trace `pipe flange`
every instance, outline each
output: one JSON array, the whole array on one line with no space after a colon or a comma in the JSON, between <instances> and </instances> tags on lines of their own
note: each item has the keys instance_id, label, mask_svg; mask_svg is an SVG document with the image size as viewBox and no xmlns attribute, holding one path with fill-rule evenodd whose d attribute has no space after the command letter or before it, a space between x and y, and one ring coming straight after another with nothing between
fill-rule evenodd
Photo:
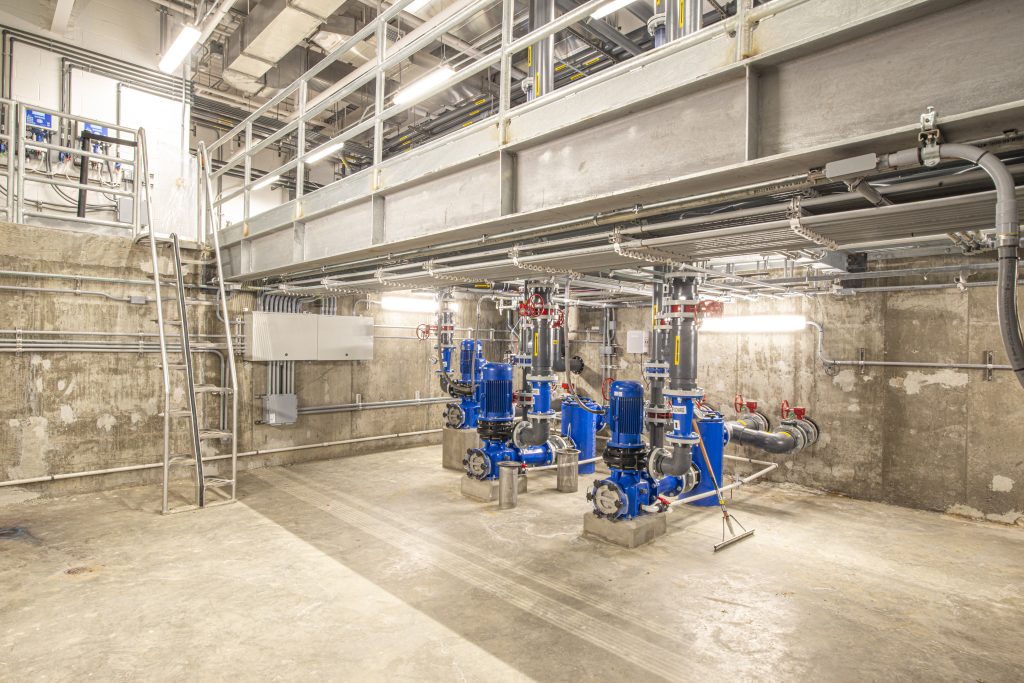
<instances>
[{"instance_id":1,"label":"pipe flange","mask_svg":"<svg viewBox=\"0 0 1024 683\"><path fill-rule=\"evenodd\" d=\"M531 382L549 382L553 383L557 381L558 377L554 374L547 374L543 375L535 374L527 374L527 380Z\"/></svg>"},{"instance_id":2,"label":"pipe flange","mask_svg":"<svg viewBox=\"0 0 1024 683\"><path fill-rule=\"evenodd\" d=\"M487 479L491 472L492 464L490 457L481 449L469 449L463 463L466 474L469 478L480 480Z\"/></svg>"},{"instance_id":3,"label":"pipe flange","mask_svg":"<svg viewBox=\"0 0 1024 683\"><path fill-rule=\"evenodd\" d=\"M649 19L647 23L647 30L650 36L654 36L657 29L666 25L666 15L662 13L660 14L656 14Z\"/></svg>"},{"instance_id":4,"label":"pipe flange","mask_svg":"<svg viewBox=\"0 0 1024 683\"><path fill-rule=\"evenodd\" d=\"M532 411L527 414L528 421L550 422L555 420L557 414L555 411L551 411L543 413L537 413Z\"/></svg>"},{"instance_id":5,"label":"pipe flange","mask_svg":"<svg viewBox=\"0 0 1024 683\"><path fill-rule=\"evenodd\" d=\"M594 486L587 494L587 500L593 503L595 515L602 518L616 519L627 504L627 500L625 494L618 485L613 482L606 480L595 482Z\"/></svg>"},{"instance_id":6,"label":"pipe flange","mask_svg":"<svg viewBox=\"0 0 1024 683\"><path fill-rule=\"evenodd\" d=\"M513 364L518 367L532 367L532 358L528 355L520 354L513 356Z\"/></svg>"},{"instance_id":7,"label":"pipe flange","mask_svg":"<svg viewBox=\"0 0 1024 683\"><path fill-rule=\"evenodd\" d=\"M465 420L466 416L464 411L459 403L448 403L444 413L447 427L455 429L461 429L465 424Z\"/></svg>"},{"instance_id":8,"label":"pipe flange","mask_svg":"<svg viewBox=\"0 0 1024 683\"><path fill-rule=\"evenodd\" d=\"M672 389L670 388L663 391L664 396L675 398L689 398L698 399L704 397L704 390L700 388L690 389Z\"/></svg>"},{"instance_id":9,"label":"pipe flange","mask_svg":"<svg viewBox=\"0 0 1024 683\"><path fill-rule=\"evenodd\" d=\"M700 438L686 437L680 437L669 434L665 434L665 442L671 445L690 446L698 445L700 442Z\"/></svg>"}]
</instances>

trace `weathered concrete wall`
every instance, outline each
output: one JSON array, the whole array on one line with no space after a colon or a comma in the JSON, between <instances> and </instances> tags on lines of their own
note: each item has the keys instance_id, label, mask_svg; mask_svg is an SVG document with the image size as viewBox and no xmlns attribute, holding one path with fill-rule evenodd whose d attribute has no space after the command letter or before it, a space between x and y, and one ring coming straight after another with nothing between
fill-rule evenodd
<instances>
[{"instance_id":1,"label":"weathered concrete wall","mask_svg":"<svg viewBox=\"0 0 1024 683\"><path fill-rule=\"evenodd\" d=\"M5 389L0 396L0 481L160 462L162 458L162 384L158 353L20 353L0 352L0 370ZM154 296L151 281L144 276L151 268L148 247L133 246L128 239L73 232L0 224L0 270L97 276L137 281L129 285L30 277L1 277L0 286L58 288L70 293L44 293L0 289L0 339L15 339L14 329L156 333L154 303L131 305L122 300L129 295ZM354 403L358 394L366 402L441 395L430 361L432 343L415 341L410 326L432 321L427 314L388 313L372 305L370 312L378 323L405 327L378 329L373 362L296 363L296 385L300 406ZM266 364L238 361L240 391L239 452L440 428L443 404L302 416L294 426L276 427L254 424L261 412L259 396L265 392ZM439 433L242 458L241 468L345 455L440 442ZM56 481L30 487L52 493L82 491L160 480L160 469L146 470ZM194 332L220 332L211 307L204 307ZM475 302L461 302L457 324L462 327L476 324ZM255 306L255 295L242 292L231 301L232 316ZM219 383L219 362L208 355L200 371L208 382ZM339 299L338 314L350 315L356 298ZM183 419L175 449L181 452L189 448ZM215 404L206 411L212 426L217 412ZM483 325L489 326L495 317L484 310ZM178 390L175 398L184 405L184 393ZM500 353L496 345L489 344L488 353ZM366 304L359 304L359 314L367 314ZM182 491L190 490L186 479L182 479ZM225 446L214 441L214 453Z\"/></svg>"},{"instance_id":2,"label":"weathered concrete wall","mask_svg":"<svg viewBox=\"0 0 1024 683\"><path fill-rule=\"evenodd\" d=\"M823 431L818 445L791 456L773 456L783 465L771 475L773 479L911 507L947 511L1011 523L1024 521L1024 394L1010 372L996 372L993 381L985 381L982 370L891 368L846 368L830 377L814 359L816 340L813 330L792 334L758 335L702 334L699 343L699 384L706 390L709 402L730 417L735 393L756 400L777 425L781 400L805 406ZM865 293L844 297L797 298L726 304L726 314L797 313L824 325L827 356L836 359L857 359L861 347L869 360L982 363L984 350L995 351L995 363L1006 363L996 322L994 288L978 287L961 292L955 288L912 292ZM626 330L649 326L650 310L645 308L618 310L618 343L624 347ZM618 378L639 379L643 356L622 354ZM597 367L597 344L578 345L591 369ZM584 327L598 327L601 313L590 309L580 313ZM586 386L599 390L599 376L589 371ZM728 447L733 452L757 457L755 450Z\"/></svg>"}]
</instances>

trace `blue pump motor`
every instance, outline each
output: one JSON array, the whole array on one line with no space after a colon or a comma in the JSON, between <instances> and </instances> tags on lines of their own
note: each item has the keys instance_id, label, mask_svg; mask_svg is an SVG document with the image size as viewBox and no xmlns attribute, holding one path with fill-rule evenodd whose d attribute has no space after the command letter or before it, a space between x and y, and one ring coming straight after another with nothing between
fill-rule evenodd
<instances>
[{"instance_id":1,"label":"blue pump motor","mask_svg":"<svg viewBox=\"0 0 1024 683\"><path fill-rule=\"evenodd\" d=\"M499 462L516 458L516 450L511 443L514 414L513 407L513 368L510 364L484 362L481 368L480 382L477 384L476 399L479 405L477 428L482 444L480 448L469 449L463 462L468 477L479 479L496 479Z\"/></svg>"},{"instance_id":2,"label":"blue pump motor","mask_svg":"<svg viewBox=\"0 0 1024 683\"><path fill-rule=\"evenodd\" d=\"M467 339L460 342L460 372L461 380L466 383L475 382L479 381L482 370L482 366L486 362L483 355L483 346L482 342L478 340Z\"/></svg>"},{"instance_id":3,"label":"blue pump motor","mask_svg":"<svg viewBox=\"0 0 1024 683\"><path fill-rule=\"evenodd\" d=\"M511 365L503 363L487 363L482 364L481 371L481 379L478 385L478 401L480 405L479 421L496 422L510 422L514 419L512 390L513 382L513 369Z\"/></svg>"},{"instance_id":4,"label":"blue pump motor","mask_svg":"<svg viewBox=\"0 0 1024 683\"><path fill-rule=\"evenodd\" d=\"M460 384L475 387L472 394L460 396L458 400L447 404L445 411L445 423L449 428L462 429L477 429L479 406L476 388L479 384L482 374L482 368L486 361L483 355L483 344L478 340L467 339L460 343L459 367L460 375Z\"/></svg>"},{"instance_id":5,"label":"blue pump motor","mask_svg":"<svg viewBox=\"0 0 1024 683\"><path fill-rule=\"evenodd\" d=\"M639 382L619 380L612 383L609 392L608 424L612 434L607 446L620 449L644 449L643 437L644 431L644 388Z\"/></svg>"}]
</instances>

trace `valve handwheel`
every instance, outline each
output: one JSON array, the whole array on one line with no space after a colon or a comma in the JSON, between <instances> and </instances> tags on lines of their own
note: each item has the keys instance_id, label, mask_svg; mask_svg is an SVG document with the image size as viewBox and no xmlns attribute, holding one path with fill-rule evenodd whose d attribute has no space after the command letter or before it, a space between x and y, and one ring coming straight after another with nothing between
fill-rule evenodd
<instances>
[{"instance_id":1,"label":"valve handwheel","mask_svg":"<svg viewBox=\"0 0 1024 683\"><path fill-rule=\"evenodd\" d=\"M614 380L610 377L606 377L601 386L601 391L603 399L607 402L609 399L609 391L611 385Z\"/></svg>"},{"instance_id":2,"label":"valve handwheel","mask_svg":"<svg viewBox=\"0 0 1024 683\"><path fill-rule=\"evenodd\" d=\"M784 399L781 404L781 408L780 410L782 419L788 419L791 409L788 399Z\"/></svg>"},{"instance_id":3,"label":"valve handwheel","mask_svg":"<svg viewBox=\"0 0 1024 683\"><path fill-rule=\"evenodd\" d=\"M534 317L543 314L546 310L547 304L543 296L539 292L535 292L526 300L526 305L529 317Z\"/></svg>"},{"instance_id":4,"label":"valve handwheel","mask_svg":"<svg viewBox=\"0 0 1024 683\"><path fill-rule=\"evenodd\" d=\"M743 396L740 394L736 394L734 397L734 401L733 405L734 409L737 414L741 414L743 412L744 402Z\"/></svg>"},{"instance_id":5,"label":"valve handwheel","mask_svg":"<svg viewBox=\"0 0 1024 683\"><path fill-rule=\"evenodd\" d=\"M421 341L427 340L431 334L431 325L424 323L417 326L415 334L417 339Z\"/></svg>"}]
</instances>

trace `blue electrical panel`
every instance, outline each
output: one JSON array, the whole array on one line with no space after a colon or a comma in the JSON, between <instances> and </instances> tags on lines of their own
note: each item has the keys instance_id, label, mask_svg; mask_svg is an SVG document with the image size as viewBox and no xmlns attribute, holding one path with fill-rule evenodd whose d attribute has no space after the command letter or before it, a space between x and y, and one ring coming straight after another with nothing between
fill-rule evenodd
<instances>
[{"instance_id":1,"label":"blue electrical panel","mask_svg":"<svg viewBox=\"0 0 1024 683\"><path fill-rule=\"evenodd\" d=\"M48 113L37 112L32 110L26 109L26 123L29 127L53 129L53 124L52 115Z\"/></svg>"}]
</instances>

